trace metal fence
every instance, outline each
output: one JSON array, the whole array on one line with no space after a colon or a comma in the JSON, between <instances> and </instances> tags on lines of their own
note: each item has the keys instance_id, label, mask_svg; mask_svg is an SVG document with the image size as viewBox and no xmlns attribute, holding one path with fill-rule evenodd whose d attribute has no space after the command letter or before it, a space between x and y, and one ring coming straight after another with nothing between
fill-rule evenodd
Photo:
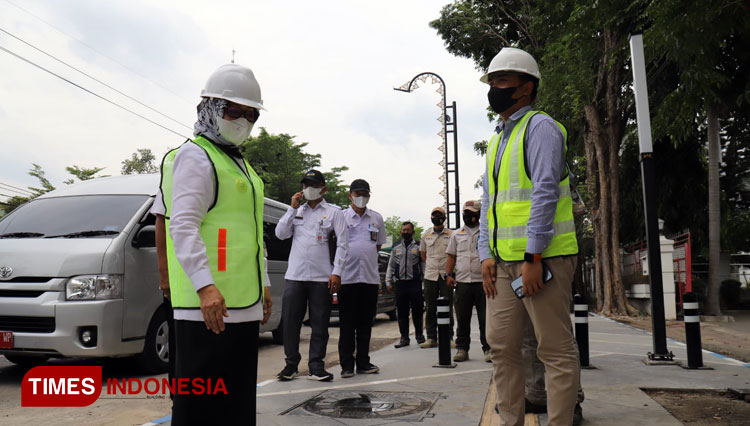
<instances>
[{"instance_id":1,"label":"metal fence","mask_svg":"<svg viewBox=\"0 0 750 426\"><path fill-rule=\"evenodd\" d=\"M682 297L685 292L692 292L692 267L691 244L690 232L678 236L673 239L674 243L674 248L673 257L675 281L677 286L679 295L678 303L681 307L683 301Z\"/></svg>"}]
</instances>

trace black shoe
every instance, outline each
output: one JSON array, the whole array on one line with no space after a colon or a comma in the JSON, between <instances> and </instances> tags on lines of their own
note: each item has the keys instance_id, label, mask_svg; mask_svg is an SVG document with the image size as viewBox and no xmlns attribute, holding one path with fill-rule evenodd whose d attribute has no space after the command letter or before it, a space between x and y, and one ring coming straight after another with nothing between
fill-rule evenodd
<instances>
[{"instance_id":1,"label":"black shoe","mask_svg":"<svg viewBox=\"0 0 750 426\"><path fill-rule=\"evenodd\" d=\"M424 343L426 340L424 335L416 335L416 340L418 344Z\"/></svg>"},{"instance_id":2,"label":"black shoe","mask_svg":"<svg viewBox=\"0 0 750 426\"><path fill-rule=\"evenodd\" d=\"M395 348L399 348L407 346L410 344L410 340L407 338L402 338L398 343L394 345Z\"/></svg>"},{"instance_id":3,"label":"black shoe","mask_svg":"<svg viewBox=\"0 0 750 426\"><path fill-rule=\"evenodd\" d=\"M334 377L333 374L330 373L323 369L316 371L311 371L308 376L308 379L312 380L323 381L332 381Z\"/></svg>"},{"instance_id":4,"label":"black shoe","mask_svg":"<svg viewBox=\"0 0 750 426\"><path fill-rule=\"evenodd\" d=\"M582 412L582 408L580 404L581 403L576 403L576 405L574 409L573 422L573 426L579 426L581 423L583 419Z\"/></svg>"},{"instance_id":5,"label":"black shoe","mask_svg":"<svg viewBox=\"0 0 750 426\"><path fill-rule=\"evenodd\" d=\"M370 364L362 368L358 367L357 369L357 373L360 374L374 374L379 372L380 371L379 367L378 367L373 364Z\"/></svg>"},{"instance_id":6,"label":"black shoe","mask_svg":"<svg viewBox=\"0 0 750 426\"><path fill-rule=\"evenodd\" d=\"M295 368L288 365L286 366L285 366L283 370L277 374L277 377L279 381L289 381L295 378L298 374L298 370Z\"/></svg>"},{"instance_id":7,"label":"black shoe","mask_svg":"<svg viewBox=\"0 0 750 426\"><path fill-rule=\"evenodd\" d=\"M350 369L343 369L341 373L341 377L343 378L347 378L354 377L355 375L354 371Z\"/></svg>"},{"instance_id":8,"label":"black shoe","mask_svg":"<svg viewBox=\"0 0 750 426\"><path fill-rule=\"evenodd\" d=\"M531 402L527 399L525 401L525 413L541 414L547 412L547 408L546 404L544 405L538 405Z\"/></svg>"}]
</instances>

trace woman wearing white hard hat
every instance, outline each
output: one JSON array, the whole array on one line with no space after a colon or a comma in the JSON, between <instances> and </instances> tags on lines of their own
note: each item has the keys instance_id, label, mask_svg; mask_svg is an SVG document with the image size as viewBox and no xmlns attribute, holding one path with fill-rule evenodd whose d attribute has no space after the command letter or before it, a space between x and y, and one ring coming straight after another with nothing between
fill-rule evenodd
<instances>
[{"instance_id":1,"label":"woman wearing white hard hat","mask_svg":"<svg viewBox=\"0 0 750 426\"><path fill-rule=\"evenodd\" d=\"M227 64L218 68L209 78L202 92L193 139L167 154L163 162L161 187L168 238L166 246L171 301L174 309L176 346L172 353L176 358L176 378L188 385L175 391L172 425L237 424L255 424L255 410L259 324L268 320L271 312L270 288L264 264L263 235L263 182L239 152L239 147L249 136L252 128L264 108L259 85L251 69L235 64Z\"/></svg>"}]
</instances>

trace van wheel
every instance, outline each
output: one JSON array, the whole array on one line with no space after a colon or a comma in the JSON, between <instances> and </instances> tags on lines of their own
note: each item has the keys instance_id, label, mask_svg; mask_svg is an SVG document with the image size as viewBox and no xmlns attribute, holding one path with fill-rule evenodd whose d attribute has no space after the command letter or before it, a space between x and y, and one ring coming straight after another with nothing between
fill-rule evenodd
<instances>
[{"instance_id":1,"label":"van wheel","mask_svg":"<svg viewBox=\"0 0 750 426\"><path fill-rule=\"evenodd\" d=\"M20 355L8 354L4 355L8 361L22 367L32 367L46 363L46 362L50 357L46 355Z\"/></svg>"},{"instance_id":2,"label":"van wheel","mask_svg":"<svg viewBox=\"0 0 750 426\"><path fill-rule=\"evenodd\" d=\"M396 321L397 319L397 311L394 309L393 311L387 312L388 317L390 321Z\"/></svg>"},{"instance_id":3,"label":"van wheel","mask_svg":"<svg viewBox=\"0 0 750 426\"><path fill-rule=\"evenodd\" d=\"M276 329L272 331L273 342L277 344L283 344L283 320L280 320L278 325Z\"/></svg>"},{"instance_id":4,"label":"van wheel","mask_svg":"<svg viewBox=\"0 0 750 426\"><path fill-rule=\"evenodd\" d=\"M162 306L155 313L149 325L144 344L143 352L138 357L138 365L146 372L152 374L162 373L168 371L170 351L169 344L169 335L170 331L164 306Z\"/></svg>"}]
</instances>

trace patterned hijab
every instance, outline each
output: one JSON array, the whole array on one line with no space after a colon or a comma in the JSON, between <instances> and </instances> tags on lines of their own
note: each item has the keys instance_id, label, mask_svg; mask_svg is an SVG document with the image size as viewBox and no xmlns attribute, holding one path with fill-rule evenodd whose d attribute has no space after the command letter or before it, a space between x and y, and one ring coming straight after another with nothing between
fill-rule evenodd
<instances>
[{"instance_id":1,"label":"patterned hijab","mask_svg":"<svg viewBox=\"0 0 750 426\"><path fill-rule=\"evenodd\" d=\"M208 139L218 145L231 146L235 145L223 138L220 133L217 118L223 117L224 111L227 105L227 100L216 98L203 98L197 107L197 120L194 126L194 136L202 136Z\"/></svg>"}]
</instances>

